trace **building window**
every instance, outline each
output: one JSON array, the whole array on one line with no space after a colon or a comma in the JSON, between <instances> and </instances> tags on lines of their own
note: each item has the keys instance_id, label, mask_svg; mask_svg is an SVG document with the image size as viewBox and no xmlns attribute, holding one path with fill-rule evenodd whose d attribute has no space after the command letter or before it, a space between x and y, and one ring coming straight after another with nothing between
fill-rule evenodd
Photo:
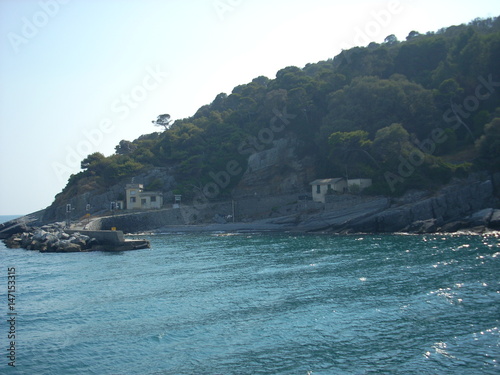
<instances>
[{"instance_id":1,"label":"building window","mask_svg":"<svg viewBox=\"0 0 500 375\"><path fill-rule=\"evenodd\" d=\"M130 203L135 203L136 202L136 198L134 197L130 197Z\"/></svg>"},{"instance_id":2,"label":"building window","mask_svg":"<svg viewBox=\"0 0 500 375\"><path fill-rule=\"evenodd\" d=\"M135 195L136 193L136 191L135 190L131 190L130 193L131 195Z\"/></svg>"},{"instance_id":3,"label":"building window","mask_svg":"<svg viewBox=\"0 0 500 375\"><path fill-rule=\"evenodd\" d=\"M147 201L147 200L143 198L142 200L141 198L141 205L145 206Z\"/></svg>"},{"instance_id":4,"label":"building window","mask_svg":"<svg viewBox=\"0 0 500 375\"><path fill-rule=\"evenodd\" d=\"M156 202L156 196L151 196L151 202Z\"/></svg>"},{"instance_id":5,"label":"building window","mask_svg":"<svg viewBox=\"0 0 500 375\"><path fill-rule=\"evenodd\" d=\"M319 185L317 185L316 193L319 194L321 193L321 186Z\"/></svg>"}]
</instances>

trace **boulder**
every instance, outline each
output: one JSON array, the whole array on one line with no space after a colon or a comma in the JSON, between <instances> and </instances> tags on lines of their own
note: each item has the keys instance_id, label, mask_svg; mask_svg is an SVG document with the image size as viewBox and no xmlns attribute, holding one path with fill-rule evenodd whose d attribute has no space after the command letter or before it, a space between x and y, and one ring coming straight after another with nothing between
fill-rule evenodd
<instances>
[{"instance_id":1,"label":"boulder","mask_svg":"<svg viewBox=\"0 0 500 375\"><path fill-rule=\"evenodd\" d=\"M86 248L86 242L84 239L79 236L76 237L74 236L69 239L70 243L78 245L82 249Z\"/></svg>"},{"instance_id":2,"label":"boulder","mask_svg":"<svg viewBox=\"0 0 500 375\"><path fill-rule=\"evenodd\" d=\"M48 245L52 245L56 243L56 242L60 240L58 239L57 235L56 235L52 233L47 233L44 238L44 239Z\"/></svg>"},{"instance_id":3,"label":"boulder","mask_svg":"<svg viewBox=\"0 0 500 375\"><path fill-rule=\"evenodd\" d=\"M474 227L481 226L486 226L489 224L494 210L491 208L487 208L476 212L469 217L468 220L470 222L470 226Z\"/></svg>"},{"instance_id":4,"label":"boulder","mask_svg":"<svg viewBox=\"0 0 500 375\"><path fill-rule=\"evenodd\" d=\"M460 220L455 220L457 221L452 221L445 224L440 228L439 227L438 231L447 233L451 233L456 232L465 228L468 227L468 223L466 221Z\"/></svg>"},{"instance_id":5,"label":"boulder","mask_svg":"<svg viewBox=\"0 0 500 375\"><path fill-rule=\"evenodd\" d=\"M33 240L38 241L43 241L45 240L45 236L49 233L42 229L38 229L40 230L36 230L33 235Z\"/></svg>"},{"instance_id":6,"label":"boulder","mask_svg":"<svg viewBox=\"0 0 500 375\"><path fill-rule=\"evenodd\" d=\"M46 243L47 247L45 251L46 252L56 252L58 248L59 244L59 240L58 240L54 242L48 242Z\"/></svg>"},{"instance_id":7,"label":"boulder","mask_svg":"<svg viewBox=\"0 0 500 375\"><path fill-rule=\"evenodd\" d=\"M489 228L494 229L499 229L500 231L500 209L494 209L490 218L489 225L488 223Z\"/></svg>"},{"instance_id":8,"label":"boulder","mask_svg":"<svg viewBox=\"0 0 500 375\"><path fill-rule=\"evenodd\" d=\"M79 252L82 250L80 246L76 244L72 243L68 240L62 240L57 243L56 252Z\"/></svg>"},{"instance_id":9,"label":"boulder","mask_svg":"<svg viewBox=\"0 0 500 375\"><path fill-rule=\"evenodd\" d=\"M64 248L63 252L81 252L82 250L82 249L79 245L70 243L69 245Z\"/></svg>"},{"instance_id":10,"label":"boulder","mask_svg":"<svg viewBox=\"0 0 500 375\"><path fill-rule=\"evenodd\" d=\"M27 247L25 248L28 250L36 250L38 243L38 242L32 239L32 236L30 240L30 241Z\"/></svg>"},{"instance_id":11,"label":"boulder","mask_svg":"<svg viewBox=\"0 0 500 375\"><path fill-rule=\"evenodd\" d=\"M437 226L438 221L435 219L430 219L426 220L421 220L413 222L408 228L407 230L408 232L421 234L428 233L432 233L437 231L438 225Z\"/></svg>"},{"instance_id":12,"label":"boulder","mask_svg":"<svg viewBox=\"0 0 500 375\"><path fill-rule=\"evenodd\" d=\"M42 242L38 241L34 241L35 243L35 244L32 249L32 250L36 250L42 252L46 252L48 248L48 247L47 243Z\"/></svg>"},{"instance_id":13,"label":"boulder","mask_svg":"<svg viewBox=\"0 0 500 375\"><path fill-rule=\"evenodd\" d=\"M78 237L76 237L82 240L86 243L90 240L90 237L86 235L80 234L78 232Z\"/></svg>"},{"instance_id":14,"label":"boulder","mask_svg":"<svg viewBox=\"0 0 500 375\"><path fill-rule=\"evenodd\" d=\"M14 235L4 241L5 245L9 248L13 248L14 249L23 247L21 245L22 241L21 237L17 235Z\"/></svg>"},{"instance_id":15,"label":"boulder","mask_svg":"<svg viewBox=\"0 0 500 375\"><path fill-rule=\"evenodd\" d=\"M64 240L68 240L71 236L68 234L64 232L58 232L57 235L59 239Z\"/></svg>"},{"instance_id":16,"label":"boulder","mask_svg":"<svg viewBox=\"0 0 500 375\"><path fill-rule=\"evenodd\" d=\"M26 248L30 245L31 241L31 237L30 233L26 232L25 232L21 234L21 247Z\"/></svg>"}]
</instances>

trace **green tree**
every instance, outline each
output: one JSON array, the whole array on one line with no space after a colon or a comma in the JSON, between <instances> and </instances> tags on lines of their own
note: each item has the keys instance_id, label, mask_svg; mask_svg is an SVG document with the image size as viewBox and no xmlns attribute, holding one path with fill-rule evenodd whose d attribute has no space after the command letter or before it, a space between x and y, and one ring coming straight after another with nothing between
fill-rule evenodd
<instances>
[{"instance_id":1,"label":"green tree","mask_svg":"<svg viewBox=\"0 0 500 375\"><path fill-rule=\"evenodd\" d=\"M137 146L133 143L129 141L125 140L120 140L119 145L115 146L115 150L116 154L125 155L130 154L136 150Z\"/></svg>"},{"instance_id":2,"label":"green tree","mask_svg":"<svg viewBox=\"0 0 500 375\"><path fill-rule=\"evenodd\" d=\"M388 163L393 164L398 161L398 157L401 155L405 156L409 153L412 147L409 141L410 135L401 124L396 123L378 130L373 141L371 149L376 156L381 162L386 164Z\"/></svg>"},{"instance_id":3,"label":"green tree","mask_svg":"<svg viewBox=\"0 0 500 375\"><path fill-rule=\"evenodd\" d=\"M336 170L343 173L345 170L349 169L349 174L356 174L360 175L364 173L371 173L367 170L366 165L378 166L377 162L368 151L371 145L371 142L368 138L368 132L360 130L349 132L336 132L331 134L328 140L330 147L330 153L329 157Z\"/></svg>"},{"instance_id":4,"label":"green tree","mask_svg":"<svg viewBox=\"0 0 500 375\"><path fill-rule=\"evenodd\" d=\"M397 43L398 43L398 41L397 37L393 34L391 34L384 39L384 43L388 44L389 45L393 45Z\"/></svg>"},{"instance_id":5,"label":"green tree","mask_svg":"<svg viewBox=\"0 0 500 375\"><path fill-rule=\"evenodd\" d=\"M439 119L439 114L435 106L432 91L425 89L420 85L408 81L404 76L395 75L388 79L381 79L377 77L363 77L355 78L349 86L337 91L330 96L329 111L323 120L322 133L325 136L337 131L344 131L361 130L368 131L372 137L376 131L393 123L402 123L407 130L420 136L427 136L429 131L436 126L436 118Z\"/></svg>"},{"instance_id":6,"label":"green tree","mask_svg":"<svg viewBox=\"0 0 500 375\"><path fill-rule=\"evenodd\" d=\"M102 153L96 152L95 153L88 155L81 163L81 169L88 169L96 165L101 162L105 159L105 157Z\"/></svg>"},{"instance_id":7,"label":"green tree","mask_svg":"<svg viewBox=\"0 0 500 375\"><path fill-rule=\"evenodd\" d=\"M171 116L168 114L161 114L163 115L159 115L156 120L154 120L151 122L157 126L161 126L164 127L164 130L167 130L169 127L171 123Z\"/></svg>"}]
</instances>

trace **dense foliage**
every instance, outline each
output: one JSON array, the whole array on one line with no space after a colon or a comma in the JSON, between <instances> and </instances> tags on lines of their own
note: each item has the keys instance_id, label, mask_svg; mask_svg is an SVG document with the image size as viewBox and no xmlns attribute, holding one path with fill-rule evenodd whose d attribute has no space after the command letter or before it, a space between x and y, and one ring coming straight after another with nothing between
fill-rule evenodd
<instances>
[{"instance_id":1,"label":"dense foliage","mask_svg":"<svg viewBox=\"0 0 500 375\"><path fill-rule=\"evenodd\" d=\"M455 175L461 176L475 168L500 168L500 114L497 109L500 105L500 18L474 21L467 25L453 26L434 33L421 34L413 30L403 43L391 36L383 43L345 50L333 59L307 65L303 68L287 67L277 72L275 79L259 77L249 83L235 87L230 95L219 94L211 104L203 106L192 117L168 123L163 132L145 135L133 141L121 141L114 156L105 157L98 153L88 156L82 163L82 172L70 178L65 192L81 192L83 188L107 187L150 167L174 167L180 191L188 197L194 186L201 186L208 181L210 171L223 171L228 160L236 160L244 167L249 155L241 147L242 143L253 139L257 150L273 145L261 132L277 114L289 113L291 119L284 130L273 133L274 140L295 135L301 142L299 157L310 156L316 160L318 178L341 176L372 178L375 182L374 191L382 193L398 193L410 188L419 188L442 184ZM226 189L232 189L238 181L236 177Z\"/></svg>"}]
</instances>

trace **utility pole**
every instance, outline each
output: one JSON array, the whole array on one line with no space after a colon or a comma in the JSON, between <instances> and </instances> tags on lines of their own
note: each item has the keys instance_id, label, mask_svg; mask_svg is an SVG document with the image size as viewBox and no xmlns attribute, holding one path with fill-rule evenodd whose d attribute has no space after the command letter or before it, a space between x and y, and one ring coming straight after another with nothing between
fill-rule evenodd
<instances>
[{"instance_id":1,"label":"utility pole","mask_svg":"<svg viewBox=\"0 0 500 375\"><path fill-rule=\"evenodd\" d=\"M346 178L347 192L349 192L349 179L347 169L347 163L346 161L345 168L346 174Z\"/></svg>"},{"instance_id":2,"label":"utility pole","mask_svg":"<svg viewBox=\"0 0 500 375\"><path fill-rule=\"evenodd\" d=\"M66 204L66 227L69 228L71 224L70 217L70 213L71 215L72 208L71 204Z\"/></svg>"}]
</instances>

